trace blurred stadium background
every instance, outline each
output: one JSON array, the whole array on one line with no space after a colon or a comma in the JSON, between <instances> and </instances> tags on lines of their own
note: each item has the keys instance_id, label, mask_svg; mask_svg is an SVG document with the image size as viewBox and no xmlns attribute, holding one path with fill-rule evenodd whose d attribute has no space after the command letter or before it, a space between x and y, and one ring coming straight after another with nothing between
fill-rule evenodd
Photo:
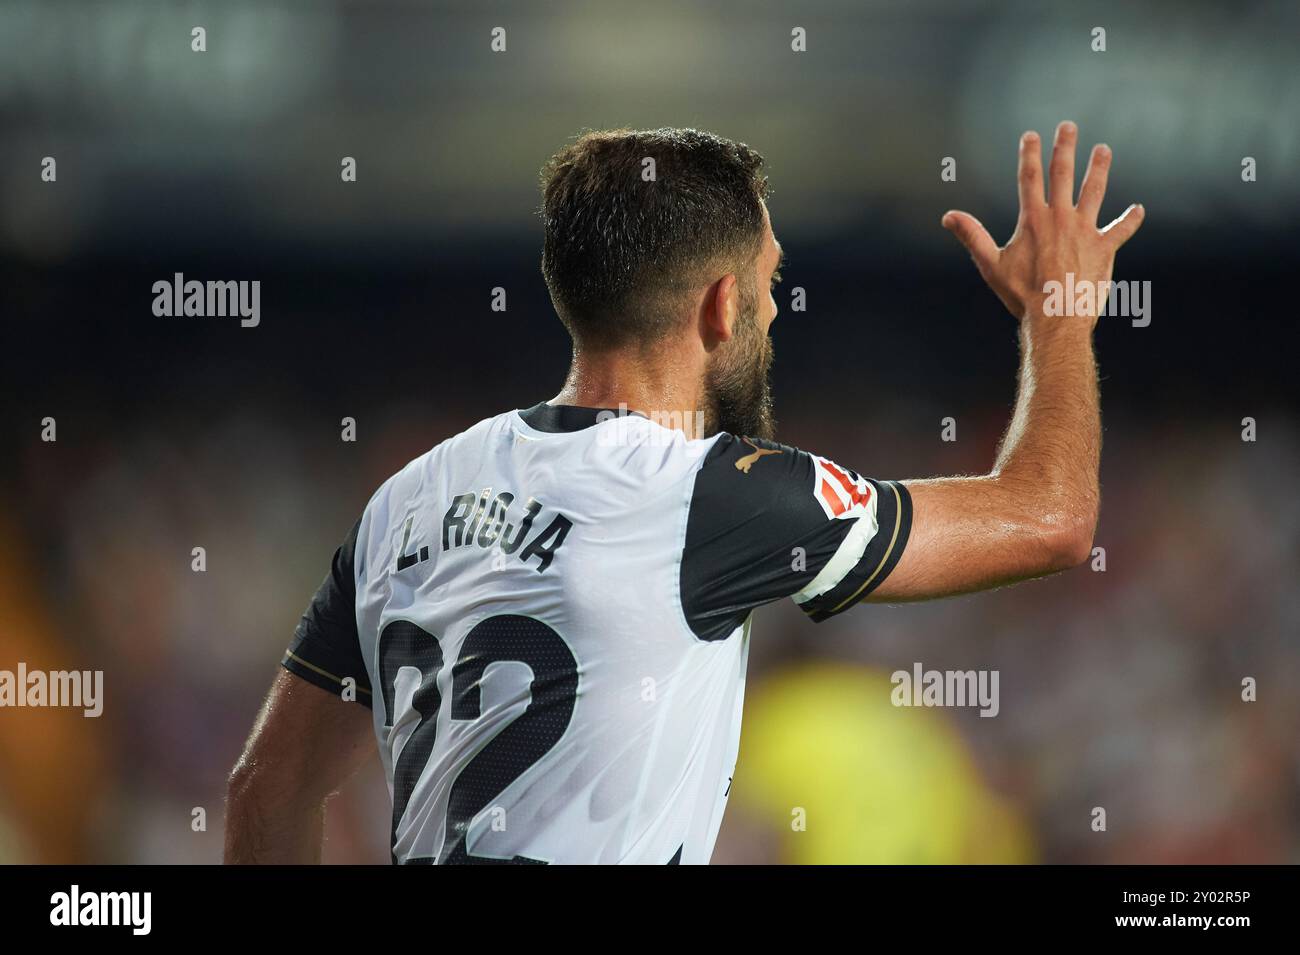
<instances>
[{"instance_id":1,"label":"blurred stadium background","mask_svg":"<svg viewBox=\"0 0 1300 955\"><path fill-rule=\"evenodd\" d=\"M1299 13L1294 3L1059 4L962 2L680 3L10 2L0 3L0 299L4 320L0 538L0 666L104 669L106 709L97 721L59 710L0 710L0 861L211 862L220 859L223 783L300 612L369 493L400 464L478 419L555 394L568 353L538 270L537 168L565 140L585 127L694 125L751 143L769 158L774 226L791 260L780 295L805 287L808 312L784 311L774 328L780 437L884 478L986 470L1013 396L1014 326L938 220L948 207L970 210L1002 241L1015 221L1015 138L1068 117L1117 154L1105 214L1142 200L1149 222L1119 259L1115 278L1153 282L1151 326L1104 318L1098 335L1106 429L1102 526L1107 569L931 605L861 610L814 628L784 605L756 617L742 754L715 862L1300 862L1300 577L1294 273L1300 228ZM917 662L938 669L998 668L1001 714L892 708L888 674ZM179 271L196 278L261 280L262 323L153 317L151 283ZM387 862L388 807L377 761L331 805L326 861ZM358 182L339 182L341 157L357 157ZM43 156L57 157L58 183L39 181ZM1240 702L1244 676L1259 680L1259 703ZM808 29L808 53L790 52L792 27ZM340 442L342 416L357 418L359 441ZM1091 832L1091 807L1107 807L1108 832ZM194 25L207 28L208 53L189 50ZM191 547L207 548L208 572L191 572ZM39 441L44 416L57 419L58 443ZM1257 158L1259 181L1242 183L1242 157ZM958 181L940 182L942 157L956 157ZM507 28L507 52L489 51L494 26ZM507 312L489 310L494 286L508 290ZM957 442L939 440L943 417L957 419ZM1244 416L1258 420L1258 441L1240 440ZM1107 29L1107 52L1090 50L1093 27ZM807 832L791 831L792 808L807 809ZM193 808L207 810L207 832L191 832Z\"/></svg>"}]
</instances>

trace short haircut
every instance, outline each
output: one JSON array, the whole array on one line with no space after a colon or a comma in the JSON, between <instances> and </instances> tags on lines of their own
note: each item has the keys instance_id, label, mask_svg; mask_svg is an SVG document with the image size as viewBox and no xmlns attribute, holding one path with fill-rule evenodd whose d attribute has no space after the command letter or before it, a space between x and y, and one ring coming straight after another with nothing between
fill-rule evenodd
<instances>
[{"instance_id":1,"label":"short haircut","mask_svg":"<svg viewBox=\"0 0 1300 955\"><path fill-rule=\"evenodd\" d=\"M746 145L693 129L662 128L648 131L620 130L586 132L550 158L541 171L544 230L542 269L555 309L577 345L598 350L653 344L678 325L687 292L732 271L743 281L762 245L764 200L769 192L761 155Z\"/></svg>"}]
</instances>

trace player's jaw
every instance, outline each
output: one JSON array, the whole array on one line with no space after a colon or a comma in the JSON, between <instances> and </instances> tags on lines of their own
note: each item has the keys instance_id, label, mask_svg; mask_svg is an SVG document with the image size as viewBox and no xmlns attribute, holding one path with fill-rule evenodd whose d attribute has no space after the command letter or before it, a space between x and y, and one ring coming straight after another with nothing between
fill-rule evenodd
<instances>
[{"instance_id":1,"label":"player's jaw","mask_svg":"<svg viewBox=\"0 0 1300 955\"><path fill-rule=\"evenodd\" d=\"M758 317L759 300L754 281L740 282L739 313L735 336L712 354L705 373L704 390L706 436L723 431L736 435L772 440L776 435L770 384L770 369L775 355L770 337L760 325Z\"/></svg>"}]
</instances>

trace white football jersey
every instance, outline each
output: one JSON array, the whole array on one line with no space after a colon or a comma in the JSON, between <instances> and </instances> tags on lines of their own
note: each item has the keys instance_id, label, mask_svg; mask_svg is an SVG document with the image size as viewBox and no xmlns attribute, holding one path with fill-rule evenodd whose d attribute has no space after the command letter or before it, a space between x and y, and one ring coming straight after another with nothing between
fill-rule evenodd
<instances>
[{"instance_id":1,"label":"white football jersey","mask_svg":"<svg viewBox=\"0 0 1300 955\"><path fill-rule=\"evenodd\" d=\"M885 580L907 543L911 502L901 483L873 481L795 448L723 434L695 440L642 416L607 410L543 404L487 419L420 456L383 484L367 505L298 627L283 664L297 676L338 694L345 686L369 706L393 802L391 845L397 863L708 863L729 793L738 748L751 614L757 606L789 596L816 622L848 608Z\"/></svg>"}]
</instances>

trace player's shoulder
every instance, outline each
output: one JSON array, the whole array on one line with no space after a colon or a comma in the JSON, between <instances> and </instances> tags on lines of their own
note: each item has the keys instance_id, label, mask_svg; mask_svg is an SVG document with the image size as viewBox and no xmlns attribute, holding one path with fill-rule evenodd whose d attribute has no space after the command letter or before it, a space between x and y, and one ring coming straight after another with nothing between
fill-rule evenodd
<instances>
[{"instance_id":1,"label":"player's shoulder","mask_svg":"<svg viewBox=\"0 0 1300 955\"><path fill-rule=\"evenodd\" d=\"M827 518L846 516L856 504L868 499L872 493L871 485L862 475L823 456L775 441L723 433L705 458L696 481L693 497L693 509L722 515L751 513L780 514L801 514L819 511Z\"/></svg>"},{"instance_id":2,"label":"player's shoulder","mask_svg":"<svg viewBox=\"0 0 1300 955\"><path fill-rule=\"evenodd\" d=\"M416 500L423 489L430 489L437 486L437 474L455 457L476 459L493 434L509 426L509 418L514 413L508 411L481 420L457 433L447 437L411 460L391 475L377 488L366 506L367 516L387 510L391 502Z\"/></svg>"},{"instance_id":3,"label":"player's shoulder","mask_svg":"<svg viewBox=\"0 0 1300 955\"><path fill-rule=\"evenodd\" d=\"M717 437L702 462L696 482L695 497L712 507L728 502L742 506L746 501L776 499L795 486L805 486L811 482L814 470L813 457L801 449L774 441L722 432Z\"/></svg>"},{"instance_id":4,"label":"player's shoulder","mask_svg":"<svg viewBox=\"0 0 1300 955\"><path fill-rule=\"evenodd\" d=\"M743 474L755 473L754 468L758 461L776 457L782 457L781 464L800 463L808 454L798 448L771 440L737 435L727 432L722 432L717 435L703 465L709 468L722 468L728 465Z\"/></svg>"}]
</instances>

